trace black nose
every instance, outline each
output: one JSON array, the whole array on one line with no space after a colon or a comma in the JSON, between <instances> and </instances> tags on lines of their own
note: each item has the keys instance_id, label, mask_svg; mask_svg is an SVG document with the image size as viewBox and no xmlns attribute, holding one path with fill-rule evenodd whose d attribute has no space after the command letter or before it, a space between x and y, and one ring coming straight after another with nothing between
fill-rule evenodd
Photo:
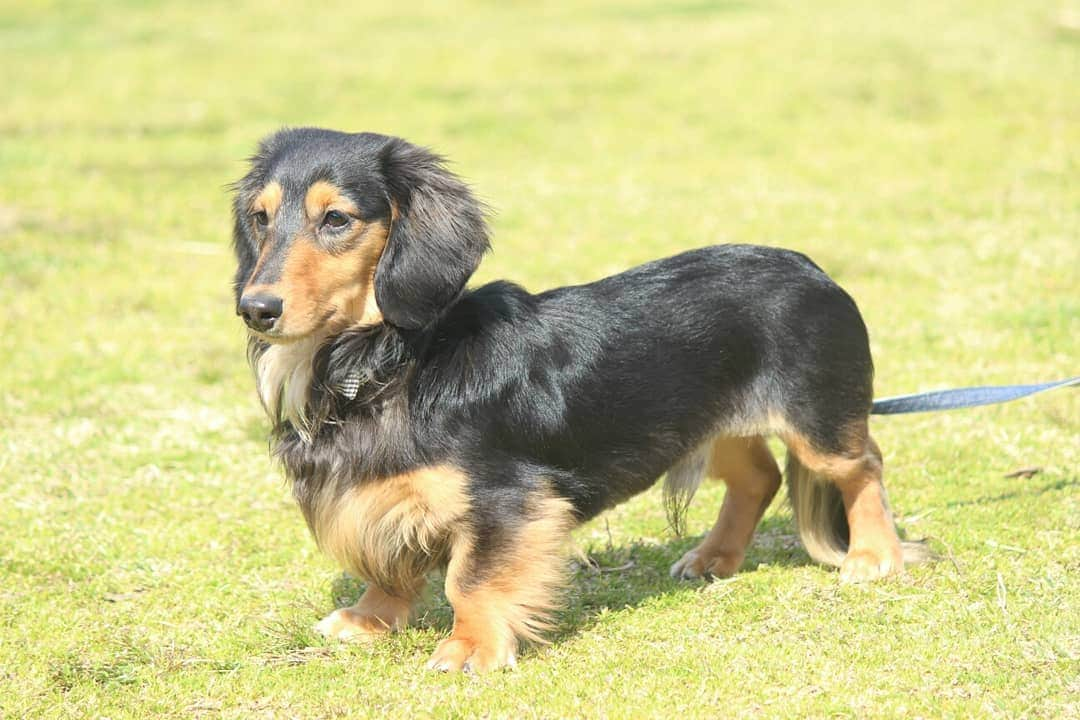
<instances>
[{"instance_id":1,"label":"black nose","mask_svg":"<svg viewBox=\"0 0 1080 720\"><path fill-rule=\"evenodd\" d=\"M281 298L265 294L243 295L237 308L238 312L250 328L262 332L270 331L283 312L283 302Z\"/></svg>"}]
</instances>

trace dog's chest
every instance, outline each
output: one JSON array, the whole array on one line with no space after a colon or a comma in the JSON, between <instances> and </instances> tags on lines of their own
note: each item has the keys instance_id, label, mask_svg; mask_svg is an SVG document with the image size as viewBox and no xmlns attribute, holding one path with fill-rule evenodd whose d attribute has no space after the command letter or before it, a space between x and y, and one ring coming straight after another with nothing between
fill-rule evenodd
<instances>
[{"instance_id":1,"label":"dog's chest","mask_svg":"<svg viewBox=\"0 0 1080 720\"><path fill-rule=\"evenodd\" d=\"M466 478L459 470L446 466L433 466L390 477L366 481L341 493L328 489L300 502L318 546L347 571L388 591L413 587L423 574L443 560L451 544L459 534L457 527L468 508Z\"/></svg>"}]
</instances>

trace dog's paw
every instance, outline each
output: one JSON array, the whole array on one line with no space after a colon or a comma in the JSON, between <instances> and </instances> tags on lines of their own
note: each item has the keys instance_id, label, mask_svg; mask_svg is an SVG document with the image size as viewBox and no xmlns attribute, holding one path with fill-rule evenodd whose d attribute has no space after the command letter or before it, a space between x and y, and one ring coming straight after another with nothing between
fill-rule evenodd
<instances>
[{"instance_id":1,"label":"dog's paw","mask_svg":"<svg viewBox=\"0 0 1080 720\"><path fill-rule=\"evenodd\" d=\"M903 556L899 546L892 548L873 549L861 548L850 549L840 567L840 581L846 583L862 583L877 580L901 572L904 568Z\"/></svg>"},{"instance_id":2,"label":"dog's paw","mask_svg":"<svg viewBox=\"0 0 1080 720\"><path fill-rule=\"evenodd\" d=\"M314 625L314 631L329 639L334 639L342 641L365 641L374 639L389 632L391 628L378 618L359 613L350 608L341 608L333 612Z\"/></svg>"},{"instance_id":3,"label":"dog's paw","mask_svg":"<svg viewBox=\"0 0 1080 720\"><path fill-rule=\"evenodd\" d=\"M699 578L726 578L735 574L742 562L744 556L740 553L722 552L707 554L700 547L689 551L678 561L670 567L670 575L676 579L691 580Z\"/></svg>"},{"instance_id":4,"label":"dog's paw","mask_svg":"<svg viewBox=\"0 0 1080 720\"><path fill-rule=\"evenodd\" d=\"M682 556L682 558L672 565L670 569L670 574L672 578L677 579L690 580L702 577L705 573L705 564L697 549L689 551Z\"/></svg>"},{"instance_id":5,"label":"dog's paw","mask_svg":"<svg viewBox=\"0 0 1080 720\"><path fill-rule=\"evenodd\" d=\"M516 666L516 648L514 643L479 643L469 639L452 636L440 642L427 665L428 669L444 672L456 672L461 671L477 673L483 673L506 667L512 668Z\"/></svg>"}]
</instances>

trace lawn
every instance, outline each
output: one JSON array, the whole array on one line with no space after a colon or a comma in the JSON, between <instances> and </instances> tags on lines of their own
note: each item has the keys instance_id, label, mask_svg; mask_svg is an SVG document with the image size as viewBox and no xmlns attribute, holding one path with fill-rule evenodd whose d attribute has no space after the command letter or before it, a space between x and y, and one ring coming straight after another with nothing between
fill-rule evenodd
<instances>
[{"instance_id":1,"label":"lawn","mask_svg":"<svg viewBox=\"0 0 1080 720\"><path fill-rule=\"evenodd\" d=\"M367 646L336 646L313 635L312 623L362 590L318 553L266 447L267 428L244 357L244 334L232 307L228 190L260 136L283 125L308 124L398 134L447 154L493 209L494 247L476 281L507 277L533 289L593 279L653 258L713 242L769 243L807 252L855 296L871 329L879 396L961 385L1047 380L1080 373L1080 9L1073 0L892 2L749 0L519 4L220 3L0 1L0 717L879 717L1080 717L1080 392L1065 390L995 408L873 420L899 525L909 537L926 537L942 559L872 586L843 586L796 545L786 503L773 504L738 576L707 585L671 581L666 570L709 526L724 490L708 485L697 496L684 538L668 531L658 492L649 492L578 530L577 543L604 569L578 568L551 645L526 652L517 670L480 677L433 675L422 667L452 618L440 591L425 599L415 629ZM1005 476L1025 466L1040 468L1031 478Z\"/></svg>"}]
</instances>

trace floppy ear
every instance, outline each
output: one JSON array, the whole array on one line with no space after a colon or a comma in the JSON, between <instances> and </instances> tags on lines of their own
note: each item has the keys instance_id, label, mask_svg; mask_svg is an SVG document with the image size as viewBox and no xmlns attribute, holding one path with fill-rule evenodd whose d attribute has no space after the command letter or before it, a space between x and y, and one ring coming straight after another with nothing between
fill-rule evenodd
<instances>
[{"instance_id":1,"label":"floppy ear","mask_svg":"<svg viewBox=\"0 0 1080 720\"><path fill-rule=\"evenodd\" d=\"M414 330L426 327L455 299L477 267L484 252L489 248L488 233L482 207L462 181L445 169L443 159L427 150L393 138L381 151L382 168L394 214L389 237L375 274L375 294L379 309L387 322L400 328Z\"/></svg>"},{"instance_id":2,"label":"floppy ear","mask_svg":"<svg viewBox=\"0 0 1080 720\"><path fill-rule=\"evenodd\" d=\"M233 280L234 302L238 305L247 279L253 270L258 258L249 234L248 219L239 199L239 190L236 190L237 197L234 201L233 218L233 246L237 261L237 266Z\"/></svg>"},{"instance_id":3,"label":"floppy ear","mask_svg":"<svg viewBox=\"0 0 1080 720\"><path fill-rule=\"evenodd\" d=\"M235 299L238 304L245 285L258 260L258 252L251 234L251 225L248 206L266 180L265 167L268 158L276 150L279 140L286 131L280 131L262 139L255 154L248 158L248 172L241 178L228 186L233 195L232 205L233 223L233 247L238 264L234 276L233 287Z\"/></svg>"}]
</instances>

